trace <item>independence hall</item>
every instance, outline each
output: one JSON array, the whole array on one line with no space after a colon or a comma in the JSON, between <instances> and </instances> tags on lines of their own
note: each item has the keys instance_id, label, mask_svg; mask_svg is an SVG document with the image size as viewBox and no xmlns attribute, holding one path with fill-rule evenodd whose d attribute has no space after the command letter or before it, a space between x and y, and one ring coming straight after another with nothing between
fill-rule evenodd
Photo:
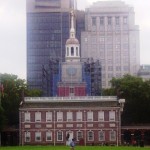
<instances>
[{"instance_id":1,"label":"independence hall","mask_svg":"<svg viewBox=\"0 0 150 150\"><path fill-rule=\"evenodd\" d=\"M35 97L29 98L25 98L20 108L20 145L65 145L69 144L72 138L75 138L77 145L102 145L106 144L119 145L121 144L121 118L120 118L124 102L124 99L117 100L117 97L109 97L87 96L79 96L81 97L75 96L77 97L53 97L33 98Z\"/></svg>"}]
</instances>

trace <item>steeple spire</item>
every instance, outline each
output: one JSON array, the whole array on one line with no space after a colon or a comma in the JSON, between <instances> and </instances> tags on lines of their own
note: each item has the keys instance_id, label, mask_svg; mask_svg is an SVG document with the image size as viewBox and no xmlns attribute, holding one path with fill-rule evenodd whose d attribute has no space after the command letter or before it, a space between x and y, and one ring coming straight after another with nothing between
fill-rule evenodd
<instances>
[{"instance_id":1,"label":"steeple spire","mask_svg":"<svg viewBox=\"0 0 150 150\"><path fill-rule=\"evenodd\" d=\"M71 22L70 35L69 39L66 41L66 56L65 54L66 61L80 61L80 45L78 40L75 35L76 33L74 25L74 20L75 14L73 9L70 14L71 18Z\"/></svg>"},{"instance_id":2,"label":"steeple spire","mask_svg":"<svg viewBox=\"0 0 150 150\"><path fill-rule=\"evenodd\" d=\"M70 34L70 38L75 38L75 32L74 23L74 19L75 13L74 15L74 10L72 10L71 13L71 25Z\"/></svg>"}]
</instances>

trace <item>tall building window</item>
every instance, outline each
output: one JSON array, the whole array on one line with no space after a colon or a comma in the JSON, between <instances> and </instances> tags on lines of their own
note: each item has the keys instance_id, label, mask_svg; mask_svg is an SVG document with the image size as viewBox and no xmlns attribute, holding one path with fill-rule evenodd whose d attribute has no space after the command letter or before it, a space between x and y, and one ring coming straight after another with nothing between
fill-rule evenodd
<instances>
[{"instance_id":1,"label":"tall building window","mask_svg":"<svg viewBox=\"0 0 150 150\"><path fill-rule=\"evenodd\" d=\"M47 131L46 134L46 141L52 141L52 132L51 131Z\"/></svg>"},{"instance_id":2,"label":"tall building window","mask_svg":"<svg viewBox=\"0 0 150 150\"><path fill-rule=\"evenodd\" d=\"M116 141L116 131L110 131L110 141Z\"/></svg>"},{"instance_id":3,"label":"tall building window","mask_svg":"<svg viewBox=\"0 0 150 150\"><path fill-rule=\"evenodd\" d=\"M98 121L104 121L104 111L99 111L98 114Z\"/></svg>"},{"instance_id":4,"label":"tall building window","mask_svg":"<svg viewBox=\"0 0 150 150\"><path fill-rule=\"evenodd\" d=\"M91 111L87 112L87 121L93 121L93 113L94 112Z\"/></svg>"},{"instance_id":5,"label":"tall building window","mask_svg":"<svg viewBox=\"0 0 150 150\"><path fill-rule=\"evenodd\" d=\"M35 112L35 122L41 122L41 112Z\"/></svg>"},{"instance_id":6,"label":"tall building window","mask_svg":"<svg viewBox=\"0 0 150 150\"><path fill-rule=\"evenodd\" d=\"M74 56L74 47L71 47L71 56Z\"/></svg>"},{"instance_id":7,"label":"tall building window","mask_svg":"<svg viewBox=\"0 0 150 150\"><path fill-rule=\"evenodd\" d=\"M123 24L127 24L127 17L123 17Z\"/></svg>"},{"instance_id":8,"label":"tall building window","mask_svg":"<svg viewBox=\"0 0 150 150\"><path fill-rule=\"evenodd\" d=\"M92 26L96 26L96 17L92 17Z\"/></svg>"},{"instance_id":9,"label":"tall building window","mask_svg":"<svg viewBox=\"0 0 150 150\"><path fill-rule=\"evenodd\" d=\"M100 17L100 25L104 25L104 17Z\"/></svg>"},{"instance_id":10,"label":"tall building window","mask_svg":"<svg viewBox=\"0 0 150 150\"><path fill-rule=\"evenodd\" d=\"M67 112L67 121L73 121L73 113L71 112Z\"/></svg>"},{"instance_id":11,"label":"tall building window","mask_svg":"<svg viewBox=\"0 0 150 150\"><path fill-rule=\"evenodd\" d=\"M25 114L25 122L30 122L30 113L29 112L25 112L24 116Z\"/></svg>"},{"instance_id":12,"label":"tall building window","mask_svg":"<svg viewBox=\"0 0 150 150\"><path fill-rule=\"evenodd\" d=\"M112 17L108 17L108 25L111 25L112 23Z\"/></svg>"},{"instance_id":13,"label":"tall building window","mask_svg":"<svg viewBox=\"0 0 150 150\"><path fill-rule=\"evenodd\" d=\"M115 121L115 111L109 111L109 121Z\"/></svg>"},{"instance_id":14,"label":"tall building window","mask_svg":"<svg viewBox=\"0 0 150 150\"><path fill-rule=\"evenodd\" d=\"M103 43L105 42L105 37L103 36L100 37L100 42Z\"/></svg>"},{"instance_id":15,"label":"tall building window","mask_svg":"<svg viewBox=\"0 0 150 150\"><path fill-rule=\"evenodd\" d=\"M25 131L25 142L30 142L31 138L31 133L27 131L26 133Z\"/></svg>"},{"instance_id":16,"label":"tall building window","mask_svg":"<svg viewBox=\"0 0 150 150\"><path fill-rule=\"evenodd\" d=\"M57 121L59 122L63 121L63 112L57 112Z\"/></svg>"},{"instance_id":17,"label":"tall building window","mask_svg":"<svg viewBox=\"0 0 150 150\"><path fill-rule=\"evenodd\" d=\"M88 131L88 141L93 141L94 139L94 135L93 131Z\"/></svg>"},{"instance_id":18,"label":"tall building window","mask_svg":"<svg viewBox=\"0 0 150 150\"><path fill-rule=\"evenodd\" d=\"M115 19L116 25L119 25L120 24L119 20L120 22L119 17L116 17Z\"/></svg>"},{"instance_id":19,"label":"tall building window","mask_svg":"<svg viewBox=\"0 0 150 150\"><path fill-rule=\"evenodd\" d=\"M46 122L51 122L52 120L52 112L46 112Z\"/></svg>"},{"instance_id":20,"label":"tall building window","mask_svg":"<svg viewBox=\"0 0 150 150\"><path fill-rule=\"evenodd\" d=\"M76 112L76 121L82 121L82 112Z\"/></svg>"},{"instance_id":21,"label":"tall building window","mask_svg":"<svg viewBox=\"0 0 150 150\"><path fill-rule=\"evenodd\" d=\"M77 141L78 141L83 138L83 131L77 131Z\"/></svg>"},{"instance_id":22,"label":"tall building window","mask_svg":"<svg viewBox=\"0 0 150 150\"><path fill-rule=\"evenodd\" d=\"M35 132L35 141L41 141L41 132Z\"/></svg>"},{"instance_id":23,"label":"tall building window","mask_svg":"<svg viewBox=\"0 0 150 150\"><path fill-rule=\"evenodd\" d=\"M62 131L58 131L57 134L57 141L63 141L63 132Z\"/></svg>"},{"instance_id":24,"label":"tall building window","mask_svg":"<svg viewBox=\"0 0 150 150\"><path fill-rule=\"evenodd\" d=\"M99 131L99 141L105 141L105 132L103 131Z\"/></svg>"}]
</instances>

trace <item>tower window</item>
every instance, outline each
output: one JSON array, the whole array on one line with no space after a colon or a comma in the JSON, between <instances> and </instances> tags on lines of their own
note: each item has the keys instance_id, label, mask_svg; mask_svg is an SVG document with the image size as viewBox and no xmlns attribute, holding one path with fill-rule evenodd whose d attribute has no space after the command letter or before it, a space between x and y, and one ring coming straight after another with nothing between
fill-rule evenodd
<instances>
[{"instance_id":1,"label":"tower window","mask_svg":"<svg viewBox=\"0 0 150 150\"><path fill-rule=\"evenodd\" d=\"M71 47L71 56L74 56L74 49L75 48Z\"/></svg>"},{"instance_id":2,"label":"tower window","mask_svg":"<svg viewBox=\"0 0 150 150\"><path fill-rule=\"evenodd\" d=\"M69 56L69 48L67 46L67 56Z\"/></svg>"},{"instance_id":3,"label":"tower window","mask_svg":"<svg viewBox=\"0 0 150 150\"><path fill-rule=\"evenodd\" d=\"M79 56L78 49L78 47L76 47L76 56Z\"/></svg>"}]
</instances>

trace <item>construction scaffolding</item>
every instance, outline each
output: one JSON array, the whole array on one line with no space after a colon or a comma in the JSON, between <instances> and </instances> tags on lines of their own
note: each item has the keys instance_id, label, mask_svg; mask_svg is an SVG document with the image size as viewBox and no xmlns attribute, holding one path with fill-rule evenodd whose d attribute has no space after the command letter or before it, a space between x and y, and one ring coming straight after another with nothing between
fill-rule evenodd
<instances>
[{"instance_id":1,"label":"construction scaffolding","mask_svg":"<svg viewBox=\"0 0 150 150\"><path fill-rule=\"evenodd\" d=\"M81 60L82 68L82 82L85 82L86 84L86 95L93 96L100 96L101 94L102 89L101 82L101 65L99 61L99 60L94 61L93 58L89 58L87 59L83 59ZM43 96L50 96L55 97L53 96L58 96L57 93L57 86L60 81L61 83L61 72L62 60L58 58L51 58L49 61L49 62L48 66L42 66L42 85L43 91L46 91L43 94Z\"/></svg>"},{"instance_id":2,"label":"construction scaffolding","mask_svg":"<svg viewBox=\"0 0 150 150\"><path fill-rule=\"evenodd\" d=\"M100 96L102 92L102 82L101 69L101 65L99 61L99 60L94 61L94 59L92 58L88 58L85 60L84 61L83 65L84 63L83 69L84 67L84 75L85 73L84 79L85 79L88 86L87 87L87 94L91 96Z\"/></svg>"}]
</instances>

